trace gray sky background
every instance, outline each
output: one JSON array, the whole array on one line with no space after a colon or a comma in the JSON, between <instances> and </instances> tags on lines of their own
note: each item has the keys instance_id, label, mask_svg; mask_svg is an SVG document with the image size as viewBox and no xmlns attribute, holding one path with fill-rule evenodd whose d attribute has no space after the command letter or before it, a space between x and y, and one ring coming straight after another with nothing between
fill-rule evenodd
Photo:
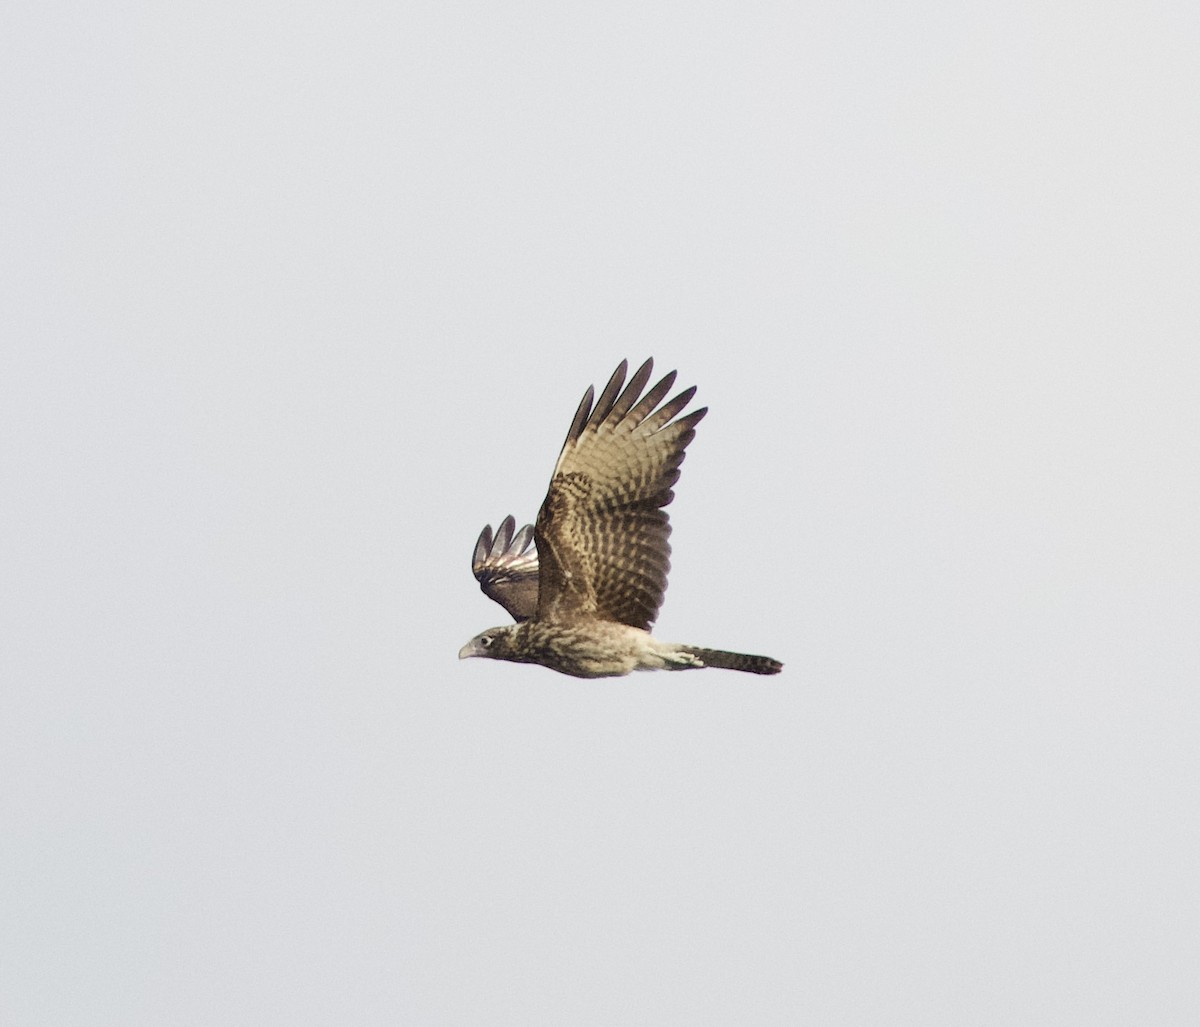
<instances>
[{"instance_id":1,"label":"gray sky background","mask_svg":"<svg viewBox=\"0 0 1200 1027\"><path fill-rule=\"evenodd\" d=\"M845 4L16 4L4 14L0 574L0 1019L6 1024L1180 1024L1200 1021L1200 693L1200 112L1200 20L1194 3ZM583 683L532 668L454 659L461 643L505 616L475 589L468 556L483 522L534 517L576 402L622 359L652 355L712 408L690 451L674 508L675 568L658 632L663 638L772 654L787 664L773 680L713 671Z\"/></svg>"}]
</instances>

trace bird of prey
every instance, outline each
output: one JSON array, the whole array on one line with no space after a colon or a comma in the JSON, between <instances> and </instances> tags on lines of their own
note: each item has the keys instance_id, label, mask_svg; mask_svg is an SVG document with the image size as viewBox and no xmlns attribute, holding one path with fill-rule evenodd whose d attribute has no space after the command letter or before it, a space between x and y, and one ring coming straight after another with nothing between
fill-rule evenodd
<instances>
[{"instance_id":1,"label":"bird of prey","mask_svg":"<svg viewBox=\"0 0 1200 1027\"><path fill-rule=\"evenodd\" d=\"M625 675L635 670L722 668L761 674L778 674L783 664L771 658L661 641L650 634L666 589L670 550L668 516L664 508L672 501L685 452L707 407L679 416L696 393L694 385L663 404L677 374L672 371L642 395L652 375L653 359L647 359L625 386L627 362L622 360L596 402L589 386L574 416L537 519L514 534L515 520L507 516L493 536L490 524L483 529L473 553L473 572L485 594L502 605L517 622L483 631L460 649L459 658L480 657L540 665L582 679Z\"/></svg>"}]
</instances>

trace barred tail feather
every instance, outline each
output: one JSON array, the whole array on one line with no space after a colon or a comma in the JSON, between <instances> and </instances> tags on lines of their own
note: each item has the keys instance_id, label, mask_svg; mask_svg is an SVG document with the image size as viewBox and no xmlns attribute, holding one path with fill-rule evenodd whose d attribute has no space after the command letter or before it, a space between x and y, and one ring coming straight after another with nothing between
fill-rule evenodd
<instances>
[{"instance_id":1,"label":"barred tail feather","mask_svg":"<svg viewBox=\"0 0 1200 1027\"><path fill-rule=\"evenodd\" d=\"M701 666L739 671L765 675L778 674L784 665L779 661L765 656L744 654L692 646L681 646L682 651L696 658Z\"/></svg>"}]
</instances>

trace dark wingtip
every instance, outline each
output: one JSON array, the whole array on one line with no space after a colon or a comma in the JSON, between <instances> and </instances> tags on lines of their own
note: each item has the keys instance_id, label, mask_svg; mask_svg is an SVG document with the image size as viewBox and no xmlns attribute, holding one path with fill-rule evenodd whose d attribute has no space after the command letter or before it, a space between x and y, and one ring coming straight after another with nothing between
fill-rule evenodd
<instances>
[{"instance_id":1,"label":"dark wingtip","mask_svg":"<svg viewBox=\"0 0 1200 1027\"><path fill-rule=\"evenodd\" d=\"M591 429L595 429L607 418L613 407L624 384L628 369L628 359L623 359L610 377L601 394L597 400L585 427Z\"/></svg>"},{"instance_id":2,"label":"dark wingtip","mask_svg":"<svg viewBox=\"0 0 1200 1027\"><path fill-rule=\"evenodd\" d=\"M489 524L484 527L479 536L476 543L472 559L472 565L473 571L486 559L490 552L493 538L491 525Z\"/></svg>"},{"instance_id":3,"label":"dark wingtip","mask_svg":"<svg viewBox=\"0 0 1200 1027\"><path fill-rule=\"evenodd\" d=\"M653 358L648 358L629 379L620 395L614 400L609 411L606 416L605 423L611 427L621 423L634 405L638 401L650 378L653 366Z\"/></svg>"},{"instance_id":4,"label":"dark wingtip","mask_svg":"<svg viewBox=\"0 0 1200 1027\"><path fill-rule=\"evenodd\" d=\"M580 437L592 411L592 407L594 400L594 388L589 385L582 398L576 412L564 443L564 447Z\"/></svg>"},{"instance_id":5,"label":"dark wingtip","mask_svg":"<svg viewBox=\"0 0 1200 1027\"><path fill-rule=\"evenodd\" d=\"M501 522L496 532L494 546L495 549L502 553L507 550L511 542L512 536L515 529L515 520L512 515L508 515Z\"/></svg>"},{"instance_id":6,"label":"dark wingtip","mask_svg":"<svg viewBox=\"0 0 1200 1027\"><path fill-rule=\"evenodd\" d=\"M514 537L510 548L517 553L524 553L532 543L534 535L534 526L528 523L519 530Z\"/></svg>"}]
</instances>

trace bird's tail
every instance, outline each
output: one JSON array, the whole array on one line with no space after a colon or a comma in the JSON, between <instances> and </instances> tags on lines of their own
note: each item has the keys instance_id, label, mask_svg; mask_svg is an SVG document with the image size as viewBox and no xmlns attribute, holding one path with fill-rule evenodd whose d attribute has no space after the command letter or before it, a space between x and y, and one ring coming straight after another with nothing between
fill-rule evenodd
<instances>
[{"instance_id":1,"label":"bird's tail","mask_svg":"<svg viewBox=\"0 0 1200 1027\"><path fill-rule=\"evenodd\" d=\"M784 665L779 661L766 656L752 655L686 645L679 647L682 651L696 658L699 666L726 669L765 675L778 674Z\"/></svg>"}]
</instances>

